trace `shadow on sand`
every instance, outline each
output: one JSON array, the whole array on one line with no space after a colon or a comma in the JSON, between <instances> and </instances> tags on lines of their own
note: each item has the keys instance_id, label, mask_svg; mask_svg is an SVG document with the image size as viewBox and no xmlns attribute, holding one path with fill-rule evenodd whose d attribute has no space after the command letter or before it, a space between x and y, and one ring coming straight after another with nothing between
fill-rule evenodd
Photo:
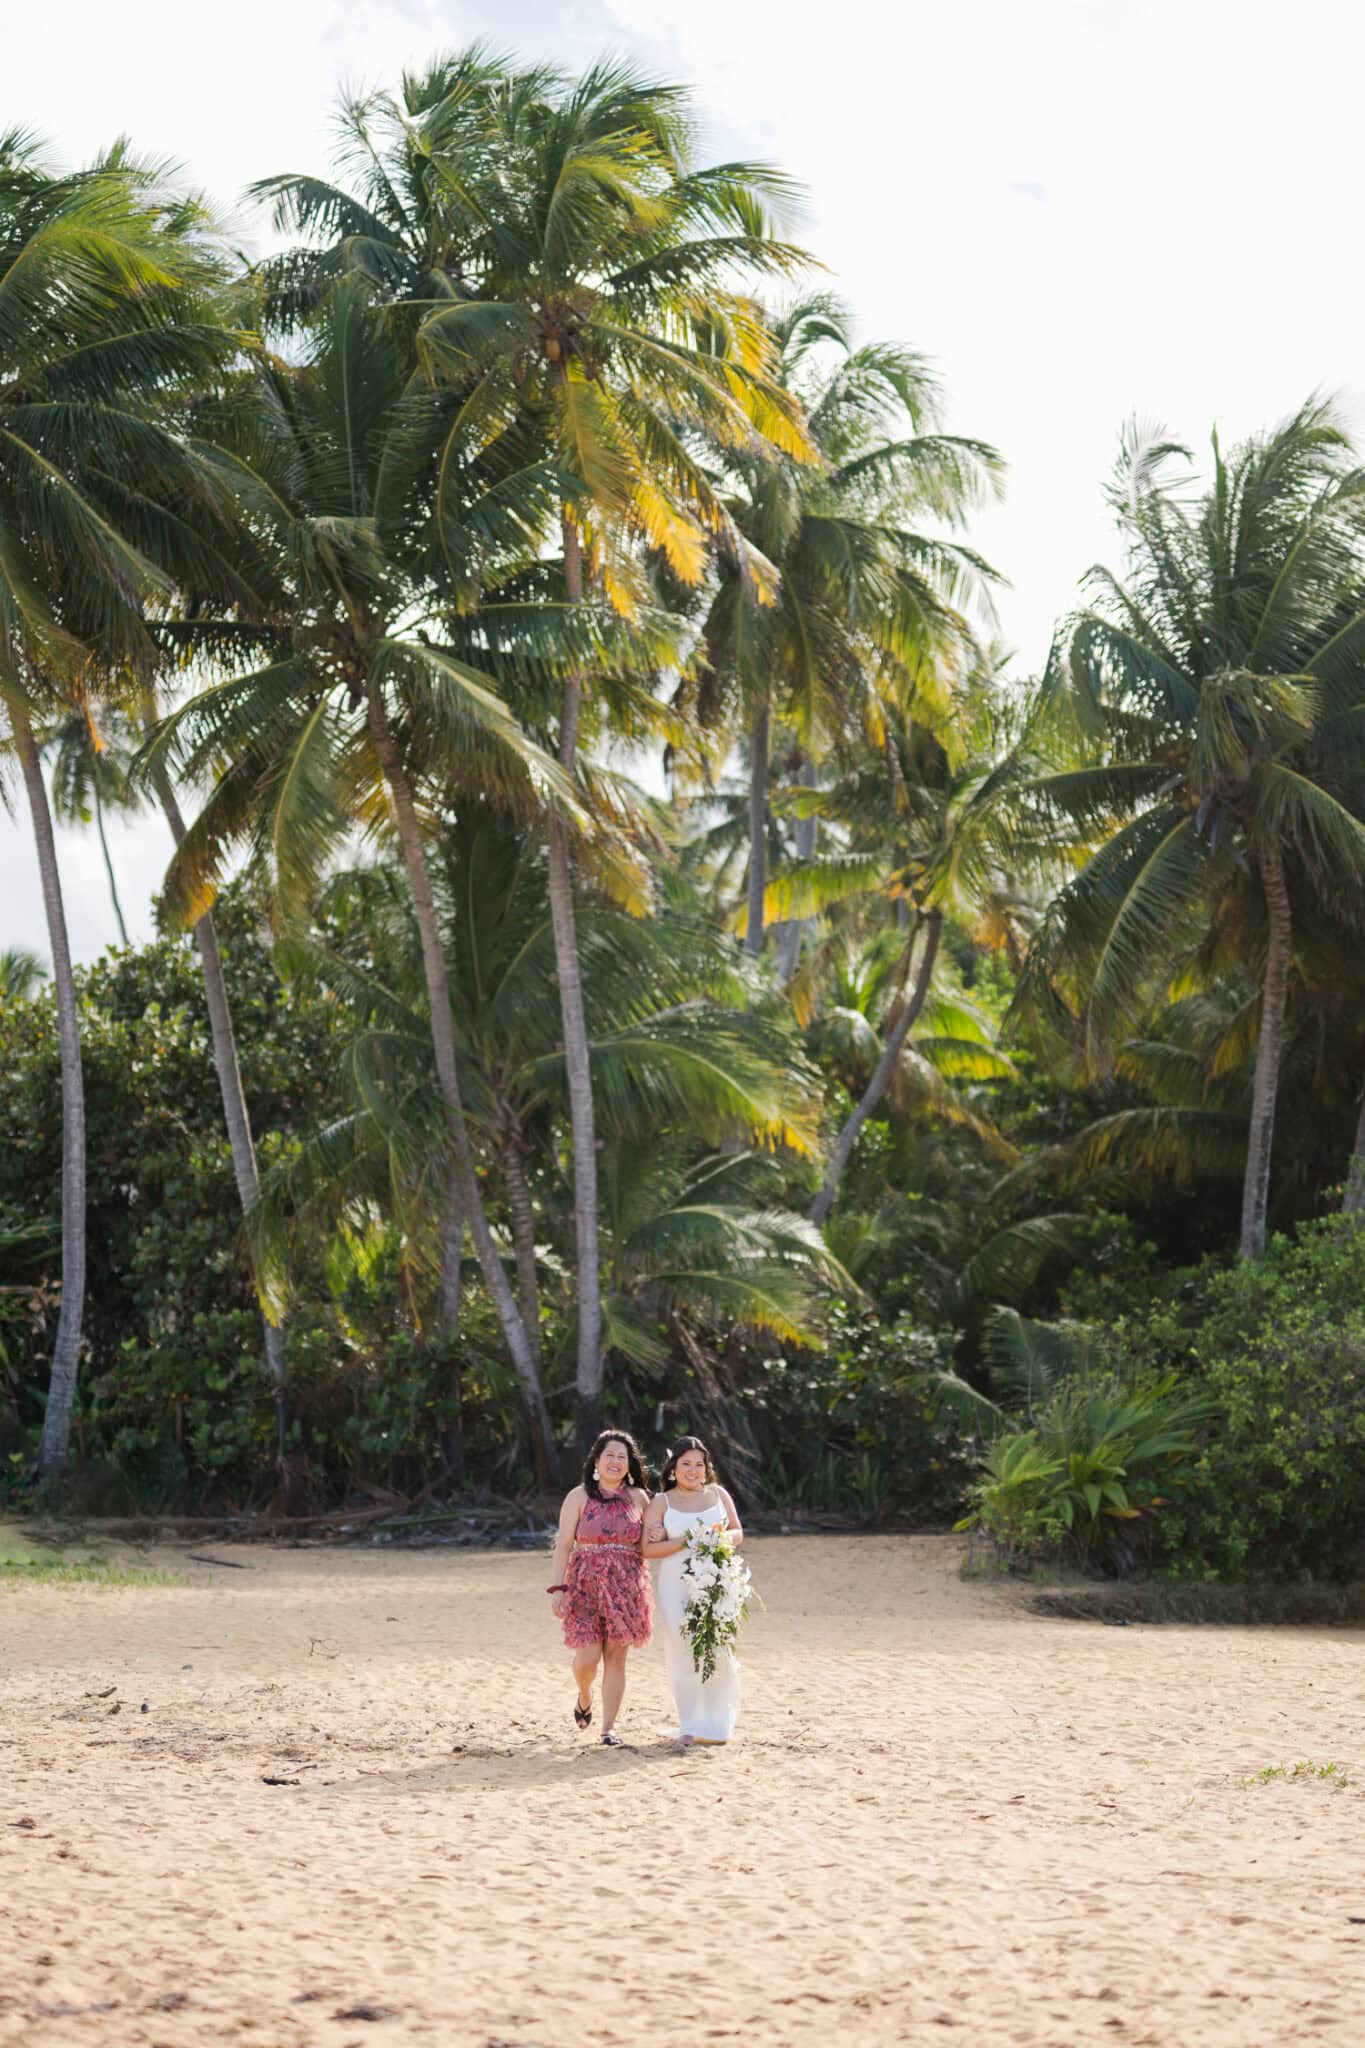
<instances>
[{"instance_id":1,"label":"shadow on sand","mask_svg":"<svg viewBox=\"0 0 1365 2048\"><path fill-rule=\"evenodd\" d=\"M610 1776L619 1772L670 1765L691 1771L718 1753L712 1747L685 1747L673 1739L661 1738L610 1748L597 1741L584 1741L575 1747L539 1740L499 1745L473 1743L457 1747L450 1755L410 1768L362 1772L342 1789L353 1792L462 1790L476 1786L545 1784Z\"/></svg>"}]
</instances>

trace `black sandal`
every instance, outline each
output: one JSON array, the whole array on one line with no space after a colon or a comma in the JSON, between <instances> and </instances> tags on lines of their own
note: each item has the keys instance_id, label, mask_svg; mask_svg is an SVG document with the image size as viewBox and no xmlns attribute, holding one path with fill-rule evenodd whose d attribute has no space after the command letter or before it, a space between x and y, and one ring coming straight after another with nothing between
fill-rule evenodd
<instances>
[{"instance_id":1,"label":"black sandal","mask_svg":"<svg viewBox=\"0 0 1365 2048\"><path fill-rule=\"evenodd\" d=\"M600 1738L603 1745L615 1747L624 1746L622 1739L612 1730L605 1730Z\"/></svg>"},{"instance_id":2,"label":"black sandal","mask_svg":"<svg viewBox=\"0 0 1365 2048\"><path fill-rule=\"evenodd\" d=\"M585 1729L592 1723L592 1710L591 1703L586 1709L576 1703L573 1710L575 1721L579 1729Z\"/></svg>"}]
</instances>

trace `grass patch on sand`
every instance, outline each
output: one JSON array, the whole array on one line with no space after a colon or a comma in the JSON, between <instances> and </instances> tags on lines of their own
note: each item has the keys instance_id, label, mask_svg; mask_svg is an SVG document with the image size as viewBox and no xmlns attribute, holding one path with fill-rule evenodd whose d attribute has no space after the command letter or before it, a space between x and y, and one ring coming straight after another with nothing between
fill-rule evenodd
<instances>
[{"instance_id":1,"label":"grass patch on sand","mask_svg":"<svg viewBox=\"0 0 1365 2048\"><path fill-rule=\"evenodd\" d=\"M1305 1779L1324 1781L1343 1786L1350 1782L1348 1772L1338 1763L1319 1764L1306 1759L1291 1766L1278 1765L1265 1767L1261 1770L1242 1777L1239 1782L1243 1790L1278 1780L1291 1781Z\"/></svg>"},{"instance_id":2,"label":"grass patch on sand","mask_svg":"<svg viewBox=\"0 0 1365 2048\"><path fill-rule=\"evenodd\" d=\"M94 1584L108 1586L172 1586L187 1583L182 1575L152 1568L112 1562L92 1555L82 1555L33 1544L14 1530L0 1527L0 1584Z\"/></svg>"}]
</instances>

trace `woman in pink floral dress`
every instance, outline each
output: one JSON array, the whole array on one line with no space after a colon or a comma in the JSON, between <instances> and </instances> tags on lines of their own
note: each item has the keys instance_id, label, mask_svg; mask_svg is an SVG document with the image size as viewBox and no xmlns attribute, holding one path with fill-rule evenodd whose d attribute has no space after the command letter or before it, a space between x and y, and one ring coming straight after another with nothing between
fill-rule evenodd
<instances>
[{"instance_id":1,"label":"woman in pink floral dress","mask_svg":"<svg viewBox=\"0 0 1365 2048\"><path fill-rule=\"evenodd\" d=\"M620 1747L614 1726L624 1692L628 1649L650 1642L653 1592L641 1549L644 1512L650 1500L642 1457L633 1439L623 1431L607 1431L599 1436L585 1460L583 1482L568 1494L562 1508L549 1588L555 1616L563 1620L565 1645L572 1651L578 1696L573 1715L580 1730L591 1725L593 1684L602 1664L602 1743Z\"/></svg>"}]
</instances>

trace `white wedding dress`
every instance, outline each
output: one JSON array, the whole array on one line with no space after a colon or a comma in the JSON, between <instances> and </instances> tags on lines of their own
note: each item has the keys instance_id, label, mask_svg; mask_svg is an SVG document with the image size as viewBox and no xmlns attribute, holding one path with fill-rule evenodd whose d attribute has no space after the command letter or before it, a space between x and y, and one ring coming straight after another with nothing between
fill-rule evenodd
<instances>
[{"instance_id":1,"label":"white wedding dress","mask_svg":"<svg viewBox=\"0 0 1365 2048\"><path fill-rule=\"evenodd\" d=\"M685 1606L682 1578L685 1553L678 1552L662 1559L659 1566L657 1614L661 1622L668 1681L678 1715L678 1733L687 1738L724 1743L732 1732L741 1710L740 1665L731 1650L722 1650L711 1678L703 1682L695 1667L691 1650L680 1632ZM663 1531L669 1541L682 1541L690 1529L700 1527L723 1529L729 1524L725 1506L718 1498L712 1505L686 1513L666 1503Z\"/></svg>"}]
</instances>

